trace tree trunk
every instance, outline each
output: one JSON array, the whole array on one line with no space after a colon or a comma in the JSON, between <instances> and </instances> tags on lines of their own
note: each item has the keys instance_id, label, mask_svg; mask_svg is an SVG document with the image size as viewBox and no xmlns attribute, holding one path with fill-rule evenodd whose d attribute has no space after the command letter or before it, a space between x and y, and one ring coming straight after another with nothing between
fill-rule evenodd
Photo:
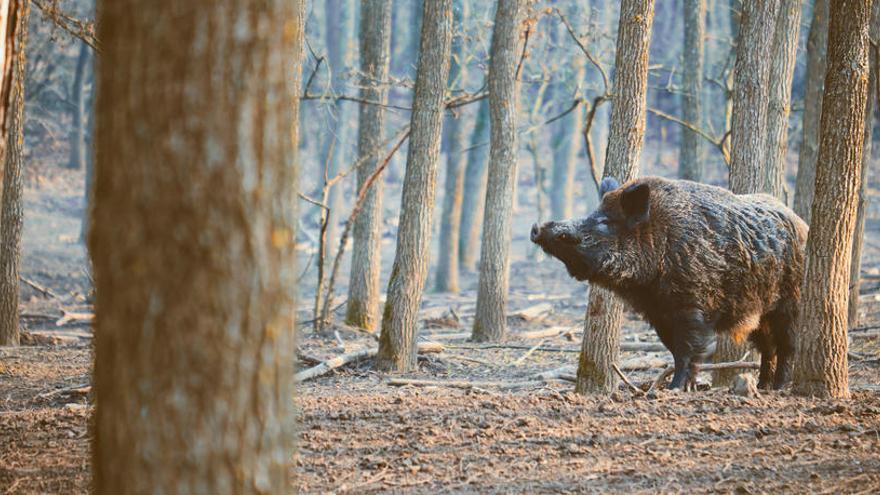
<instances>
[{"instance_id":1,"label":"tree trunk","mask_svg":"<svg viewBox=\"0 0 880 495\"><path fill-rule=\"evenodd\" d=\"M483 213L487 176L487 170L489 147L486 143L489 138L489 107L488 98L480 102L470 144L465 174L461 221L459 241L459 254L460 268L471 272L475 270L480 233L482 229Z\"/></svg>"},{"instance_id":2,"label":"tree trunk","mask_svg":"<svg viewBox=\"0 0 880 495\"><path fill-rule=\"evenodd\" d=\"M604 175L615 177L622 183L637 177L645 130L648 58L654 9L654 0L622 0L620 9L610 130ZM623 303L609 291L597 286L591 286L575 389L576 393L611 393L618 382L611 366L618 362L620 333L623 319Z\"/></svg>"},{"instance_id":3,"label":"tree trunk","mask_svg":"<svg viewBox=\"0 0 880 495\"><path fill-rule=\"evenodd\" d=\"M86 94L84 90L85 74L91 53L91 48L83 42L80 42L79 54L75 71L74 81L71 90L71 98L73 102L71 113L72 125L69 138L70 151L69 153L68 168L78 170L82 169L86 160L85 127L86 103Z\"/></svg>"},{"instance_id":4,"label":"tree trunk","mask_svg":"<svg viewBox=\"0 0 880 495\"><path fill-rule=\"evenodd\" d=\"M464 167L465 155L462 151L464 142L462 117L458 116L448 118L446 173L441 221L438 264L436 270L435 289L440 292L458 293L459 289L459 270L458 266L459 256L459 239L464 183ZM461 62L465 59L463 20L468 17L467 4L464 0L454 0L454 25L458 32L453 41L451 66L449 76L449 87L451 91L464 89L467 76L467 66Z\"/></svg>"},{"instance_id":5,"label":"tree trunk","mask_svg":"<svg viewBox=\"0 0 880 495\"><path fill-rule=\"evenodd\" d=\"M767 120L767 128L768 134L763 191L776 197L785 202L786 198L785 178L789 120L791 101L792 82L795 68L802 4L802 0L782 0L775 29L772 51L772 61L769 80L770 87Z\"/></svg>"},{"instance_id":6,"label":"tree trunk","mask_svg":"<svg viewBox=\"0 0 880 495\"><path fill-rule=\"evenodd\" d=\"M815 194L812 209L812 226L807 240L805 274L801 304L801 327L797 344L797 359L794 366L794 389L798 394L848 399L847 321L851 255L860 181L869 71L868 57L869 47L868 29L871 11L871 0L831 0L828 45L828 63L821 121L821 140L816 170Z\"/></svg>"},{"instance_id":7,"label":"tree trunk","mask_svg":"<svg viewBox=\"0 0 880 495\"><path fill-rule=\"evenodd\" d=\"M683 89L684 93L681 99L683 110L682 114L685 121L701 127L703 88L702 90L706 7L705 0L684 0L682 5L684 12ZM688 129L681 129L680 151L679 178L701 182L704 174L703 154L703 138L696 133Z\"/></svg>"},{"instance_id":8,"label":"tree trunk","mask_svg":"<svg viewBox=\"0 0 880 495\"><path fill-rule=\"evenodd\" d=\"M821 136L819 127L823 104L823 87L826 73L829 8L829 0L815 0L807 43L807 63L802 124L802 137L799 153L795 195L793 205L794 211L809 224L815 184L816 163Z\"/></svg>"},{"instance_id":9,"label":"tree trunk","mask_svg":"<svg viewBox=\"0 0 880 495\"><path fill-rule=\"evenodd\" d=\"M474 341L499 341L505 333L507 294L509 281L509 259L512 212L514 199L518 148L516 123L519 104L519 86L516 80L516 71L518 59L517 46L520 36L520 22L525 11L525 2L521 0L498 0L492 38L488 85L491 121L490 156L481 247L479 287L472 337Z\"/></svg>"},{"instance_id":10,"label":"tree trunk","mask_svg":"<svg viewBox=\"0 0 880 495\"><path fill-rule=\"evenodd\" d=\"M288 493L293 434L294 293L297 278L295 245L298 119L304 1L298 0L113 0L100 4L97 23L102 41L96 135L97 158L92 229L89 236L96 286L93 469L93 489L96 494L141 493Z\"/></svg>"},{"instance_id":11,"label":"tree trunk","mask_svg":"<svg viewBox=\"0 0 880 495\"><path fill-rule=\"evenodd\" d=\"M451 11L453 0L435 0L424 2L422 27L406 169L402 194L396 252L390 277L382 320L377 366L382 371L408 371L416 366L416 348L415 333L418 320L417 316L428 270L429 249L444 106L444 97L448 75L453 31Z\"/></svg>"},{"instance_id":12,"label":"tree trunk","mask_svg":"<svg viewBox=\"0 0 880 495\"><path fill-rule=\"evenodd\" d=\"M21 239L23 216L22 193L22 166L24 110L29 1L14 1L2 9L4 20L0 25L7 24L4 59L10 59L11 74L4 71L2 79L11 83L9 100L2 113L9 113L0 135L5 145L5 150L0 150L5 157L5 166L3 176L2 210L0 214L0 277L0 346L18 345L20 337L19 320L19 278L21 254Z\"/></svg>"},{"instance_id":13,"label":"tree trunk","mask_svg":"<svg viewBox=\"0 0 880 495\"><path fill-rule=\"evenodd\" d=\"M383 179L374 182L363 203L363 208L353 224L352 260L346 318L346 324L374 331L378 324L378 313L380 293L379 281L381 268L380 250L382 219ZM362 81L361 98L384 103L387 99L387 92L381 83L388 79L390 44L391 0L364 0L362 4L360 49ZM357 185L359 191L378 165L384 137L384 108L379 105L360 105L358 131L358 157L370 157L357 169Z\"/></svg>"},{"instance_id":14,"label":"tree trunk","mask_svg":"<svg viewBox=\"0 0 880 495\"><path fill-rule=\"evenodd\" d=\"M359 3L345 0L328 0L325 31L329 66L332 74L331 87L334 94L344 94L346 90L344 84L344 73L354 67L354 57L356 53L354 41L356 8ZM352 161L352 136L354 132L354 103L345 101L337 101L333 108L335 122L327 137L324 154L321 166L328 162L328 176L332 178L344 170ZM339 182L330 189L326 205L329 207L325 242L327 263L331 262L339 243L339 228L341 220L344 216L343 183Z\"/></svg>"},{"instance_id":15,"label":"tree trunk","mask_svg":"<svg viewBox=\"0 0 880 495\"><path fill-rule=\"evenodd\" d=\"M737 194L765 192L765 178L767 174L767 133L770 87L771 58L766 55L771 52L780 0L756 0L744 2L743 7L734 76L733 111L731 125L731 159L729 180L731 191ZM714 360L721 362L739 360L750 348L748 343L737 344L727 335L719 335ZM739 370L718 370L713 373L713 385L726 387Z\"/></svg>"},{"instance_id":16,"label":"tree trunk","mask_svg":"<svg viewBox=\"0 0 880 495\"><path fill-rule=\"evenodd\" d=\"M875 44L880 40L880 2L874 1L872 5L870 32L871 45L869 49L869 61L870 75L866 106L861 177L855 230L853 237L853 244L850 275L850 289L848 305L848 324L849 330L856 327L860 324L858 315L861 274L861 259L864 235L866 211L868 203L868 174L872 156L872 143L874 124L874 115L877 103L878 66L877 62L879 54Z\"/></svg>"},{"instance_id":17,"label":"tree trunk","mask_svg":"<svg viewBox=\"0 0 880 495\"><path fill-rule=\"evenodd\" d=\"M584 106L580 106L559 121L555 127L554 138L554 147L550 197L551 214L553 219L567 219L573 216L573 199L578 156L582 139L582 128L584 120ZM567 83L564 87L566 91L564 105L571 103L567 100L584 81L586 73L585 57L579 56L572 62ZM538 184L538 195L542 185Z\"/></svg>"}]
</instances>

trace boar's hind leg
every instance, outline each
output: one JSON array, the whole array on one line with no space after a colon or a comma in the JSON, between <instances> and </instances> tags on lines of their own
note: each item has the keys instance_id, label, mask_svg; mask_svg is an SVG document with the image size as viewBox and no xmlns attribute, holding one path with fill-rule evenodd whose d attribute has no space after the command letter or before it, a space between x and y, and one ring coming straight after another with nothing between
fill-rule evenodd
<instances>
[{"instance_id":1,"label":"boar's hind leg","mask_svg":"<svg viewBox=\"0 0 880 495\"><path fill-rule=\"evenodd\" d=\"M795 340L794 331L794 326L797 319L797 303L792 300L783 300L774 311L767 315L771 336L776 348L777 363L775 377L773 383L773 388L778 390L784 387L790 382L792 369Z\"/></svg>"},{"instance_id":2,"label":"boar's hind leg","mask_svg":"<svg viewBox=\"0 0 880 495\"><path fill-rule=\"evenodd\" d=\"M770 389L774 379L777 365L777 351L774 339L771 330L771 325L768 317L764 317L761 321L759 327L749 335L749 340L761 354L761 361L758 384L759 389Z\"/></svg>"}]
</instances>

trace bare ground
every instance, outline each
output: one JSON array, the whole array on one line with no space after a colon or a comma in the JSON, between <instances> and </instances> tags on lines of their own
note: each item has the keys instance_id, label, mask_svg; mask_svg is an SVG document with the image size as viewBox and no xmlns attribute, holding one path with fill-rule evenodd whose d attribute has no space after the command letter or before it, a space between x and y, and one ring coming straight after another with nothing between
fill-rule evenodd
<instances>
[{"instance_id":1,"label":"bare ground","mask_svg":"<svg viewBox=\"0 0 880 495\"><path fill-rule=\"evenodd\" d=\"M477 281L473 273L464 277L460 296L427 293L423 307L420 334L445 343L445 351L420 358L420 369L405 378L480 382L469 388L389 386L389 376L374 372L368 359L303 384L297 390L299 440L291 474L297 491L305 493L427 493L708 492L771 493L787 492L868 493L880 491L880 358L880 309L878 232L872 223L865 255L865 280L862 286L863 328L854 333L851 367L852 401L811 400L771 391L749 399L716 388L686 394L661 391L647 396L622 388L609 398L576 396L569 382L555 380L527 387L507 388L484 383L529 381L537 373L575 364L581 335L577 332L540 339L522 339L524 332L559 326L577 329L585 310L585 287L569 280L556 263L530 261L523 233L516 235L511 291L509 348L480 348L463 338L441 339L470 329ZM86 324L55 326L61 310L84 311L90 308L84 252L78 241L81 206L77 190L56 187L41 183L27 192L24 276L54 292L52 297L23 285L24 324L37 338L38 345L0 349L0 493L86 493L89 486L89 419L93 409L90 403L91 331ZM303 357L320 360L376 344L372 337L342 326L334 326L343 344L333 335L315 335L305 326L298 346ZM625 327L625 342L656 341L651 329L632 317ZM660 372L659 368L625 372L635 384L647 386ZM542 303L550 310L524 320L514 314ZM624 353L623 361L639 358L669 359L667 353ZM310 288L304 288L302 308L310 307Z\"/></svg>"}]
</instances>

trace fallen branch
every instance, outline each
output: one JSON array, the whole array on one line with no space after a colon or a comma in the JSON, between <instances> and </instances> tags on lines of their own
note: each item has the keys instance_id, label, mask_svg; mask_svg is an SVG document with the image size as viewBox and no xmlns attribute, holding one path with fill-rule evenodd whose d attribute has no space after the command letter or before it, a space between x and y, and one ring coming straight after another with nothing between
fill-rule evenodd
<instances>
[{"instance_id":1,"label":"fallen branch","mask_svg":"<svg viewBox=\"0 0 880 495\"><path fill-rule=\"evenodd\" d=\"M519 388L543 385L545 382L540 380L536 381L507 382L501 381L485 381L481 382L463 381L437 380L405 379L399 378L388 380L387 384L390 386L435 386L467 389L493 387L500 388Z\"/></svg>"},{"instance_id":2,"label":"fallen branch","mask_svg":"<svg viewBox=\"0 0 880 495\"><path fill-rule=\"evenodd\" d=\"M83 383L55 390L37 395L37 397L41 399L45 399L53 397L62 394L67 393L71 393L79 395L87 395L91 390L91 385L88 383Z\"/></svg>"},{"instance_id":3,"label":"fallen branch","mask_svg":"<svg viewBox=\"0 0 880 495\"><path fill-rule=\"evenodd\" d=\"M20 276L19 278L21 282L22 282L29 286L48 297L59 298L57 295L47 288L45 288L30 280L26 278Z\"/></svg>"},{"instance_id":4,"label":"fallen branch","mask_svg":"<svg viewBox=\"0 0 880 495\"><path fill-rule=\"evenodd\" d=\"M518 318L528 321L535 319L553 310L553 305L549 303L542 303L528 307L514 313L512 316Z\"/></svg>"},{"instance_id":5,"label":"fallen branch","mask_svg":"<svg viewBox=\"0 0 880 495\"><path fill-rule=\"evenodd\" d=\"M55 326L62 326L71 323L86 323L91 324L94 320L95 316L94 313L83 313L69 312L62 309L63 314L61 318L56 321Z\"/></svg>"},{"instance_id":6,"label":"fallen branch","mask_svg":"<svg viewBox=\"0 0 880 495\"><path fill-rule=\"evenodd\" d=\"M314 367L303 370L295 374L294 379L295 383L299 383L311 379L324 375L335 369L339 368L353 362L373 357L378 354L378 348L369 348L344 354L338 356L322 362ZM418 343L418 353L431 353L442 352L444 347L441 344L432 342Z\"/></svg>"}]
</instances>

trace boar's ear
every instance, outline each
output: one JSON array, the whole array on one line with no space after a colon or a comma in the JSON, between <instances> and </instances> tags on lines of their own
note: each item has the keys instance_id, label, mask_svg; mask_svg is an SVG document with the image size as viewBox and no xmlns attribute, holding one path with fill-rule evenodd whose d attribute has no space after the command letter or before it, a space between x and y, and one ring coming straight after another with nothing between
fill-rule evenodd
<instances>
[{"instance_id":1,"label":"boar's ear","mask_svg":"<svg viewBox=\"0 0 880 495\"><path fill-rule=\"evenodd\" d=\"M620 201L623 210L626 216L627 227L631 228L639 224L648 220L650 209L650 189L648 185L644 183L638 183L630 186L623 190Z\"/></svg>"},{"instance_id":2,"label":"boar's ear","mask_svg":"<svg viewBox=\"0 0 880 495\"><path fill-rule=\"evenodd\" d=\"M609 176L604 178L601 182L600 187L600 198L606 194L606 193L616 189L620 186L618 182L614 177Z\"/></svg>"}]
</instances>

